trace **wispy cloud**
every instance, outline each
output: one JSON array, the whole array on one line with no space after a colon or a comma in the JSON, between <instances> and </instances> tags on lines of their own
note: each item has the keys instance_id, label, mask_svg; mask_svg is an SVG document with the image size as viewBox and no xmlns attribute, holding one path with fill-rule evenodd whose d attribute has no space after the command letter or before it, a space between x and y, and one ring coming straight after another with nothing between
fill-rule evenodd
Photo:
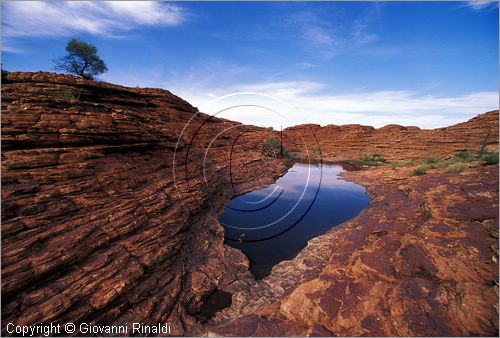
<instances>
[{"instance_id":1,"label":"wispy cloud","mask_svg":"<svg viewBox=\"0 0 500 338\"><path fill-rule=\"evenodd\" d=\"M235 91L252 92L259 92L278 97L287 98L302 96L302 95L319 91L324 87L324 84L314 81L286 81L266 83L247 84L235 86L231 89Z\"/></svg>"},{"instance_id":2,"label":"wispy cloud","mask_svg":"<svg viewBox=\"0 0 500 338\"><path fill-rule=\"evenodd\" d=\"M187 12L181 7L174 4L150 1L100 1L96 2L86 1L4 1L2 5L2 24L3 36L8 38L30 36L67 36L79 31L96 35L113 36L140 26L151 26L155 25L168 26L178 25L186 20Z\"/></svg>"},{"instance_id":3,"label":"wispy cloud","mask_svg":"<svg viewBox=\"0 0 500 338\"><path fill-rule=\"evenodd\" d=\"M300 62L296 64L296 67L300 69L309 69L318 67L318 65L313 63L307 62Z\"/></svg>"},{"instance_id":4,"label":"wispy cloud","mask_svg":"<svg viewBox=\"0 0 500 338\"><path fill-rule=\"evenodd\" d=\"M25 53L25 50L21 48L19 48L13 45L10 41L3 39L1 48L2 52L6 52L18 54L22 54Z\"/></svg>"},{"instance_id":5,"label":"wispy cloud","mask_svg":"<svg viewBox=\"0 0 500 338\"><path fill-rule=\"evenodd\" d=\"M254 108L245 108L233 109L226 112L223 117L246 123L263 126L284 127L307 123L315 123L323 125L332 124L362 124L380 127L389 124L414 125L424 128L434 128L447 126L464 121L480 113L498 108L499 96L497 92L476 92L455 96L444 96L426 95L413 91L403 90L360 92L345 94L328 93L326 86L322 83L311 81L286 81L273 83L259 83L235 86L228 90L217 90L212 88L210 97L201 95L199 91L192 92L184 90L176 92L195 105L212 114L228 106L255 104L283 113L282 117L274 116L267 110L261 110ZM208 104L213 98L215 93L222 95L233 92L245 92L246 94L231 96L227 99L219 101L217 105ZM256 92L278 98L280 100L271 100L266 96L247 94L250 92Z\"/></svg>"},{"instance_id":6,"label":"wispy cloud","mask_svg":"<svg viewBox=\"0 0 500 338\"><path fill-rule=\"evenodd\" d=\"M298 36L302 43L304 43L307 48L312 50L323 59L328 60L332 59L338 52L341 42L339 38L334 34L331 22L321 19L321 17L315 13L310 11L302 11L294 13L289 17L288 24L298 30Z\"/></svg>"},{"instance_id":7,"label":"wispy cloud","mask_svg":"<svg viewBox=\"0 0 500 338\"><path fill-rule=\"evenodd\" d=\"M354 23L353 27L352 38L353 42L358 45L364 45L377 39L377 35L369 32L369 25L367 21L365 20L359 20Z\"/></svg>"},{"instance_id":8,"label":"wispy cloud","mask_svg":"<svg viewBox=\"0 0 500 338\"><path fill-rule=\"evenodd\" d=\"M465 5L467 5L466 6L478 11L484 9L497 6L497 1L481 0L478 0L474 1L467 1Z\"/></svg>"},{"instance_id":9,"label":"wispy cloud","mask_svg":"<svg viewBox=\"0 0 500 338\"><path fill-rule=\"evenodd\" d=\"M313 53L324 60L329 60L342 53L350 51L355 48L363 47L368 44L378 39L377 34L373 31L372 26L374 22L379 16L379 12L377 4L373 4L366 12L361 14L359 18L351 22L346 21L339 16L334 18L330 17L326 20L323 13L308 11L300 11L291 14L287 20L288 24L298 30L298 36L304 46Z\"/></svg>"}]
</instances>

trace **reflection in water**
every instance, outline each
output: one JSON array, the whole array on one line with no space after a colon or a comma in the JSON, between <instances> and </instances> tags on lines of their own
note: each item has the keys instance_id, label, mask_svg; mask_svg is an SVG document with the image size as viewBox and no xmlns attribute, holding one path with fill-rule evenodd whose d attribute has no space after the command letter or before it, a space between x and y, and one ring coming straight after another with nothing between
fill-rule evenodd
<instances>
[{"instance_id":1,"label":"reflection in water","mask_svg":"<svg viewBox=\"0 0 500 338\"><path fill-rule=\"evenodd\" d=\"M344 222L354 217L369 204L369 199L363 187L354 183L345 181L338 175L343 169L341 164L325 164L321 165L297 163L282 177L274 184L267 188L254 191L234 198L224 211L220 220L225 229L226 244L245 252L251 263L250 269L256 278L263 278L269 274L273 266L282 261L292 259L306 245L308 240L323 234L331 228Z\"/></svg>"}]
</instances>

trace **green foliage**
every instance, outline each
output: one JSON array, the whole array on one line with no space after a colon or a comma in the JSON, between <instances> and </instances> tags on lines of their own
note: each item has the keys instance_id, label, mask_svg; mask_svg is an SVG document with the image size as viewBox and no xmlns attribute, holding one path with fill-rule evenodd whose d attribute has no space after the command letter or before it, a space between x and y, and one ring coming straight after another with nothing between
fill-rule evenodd
<instances>
[{"instance_id":1,"label":"green foliage","mask_svg":"<svg viewBox=\"0 0 500 338\"><path fill-rule=\"evenodd\" d=\"M433 169L448 165L449 161L450 160L441 159L433 157L429 157L431 158L427 158L422 161L428 168Z\"/></svg>"},{"instance_id":2,"label":"green foliage","mask_svg":"<svg viewBox=\"0 0 500 338\"><path fill-rule=\"evenodd\" d=\"M448 171L451 172L456 173L460 173L466 170L467 168L467 166L463 163L455 163L453 164L452 164L448 167Z\"/></svg>"},{"instance_id":3,"label":"green foliage","mask_svg":"<svg viewBox=\"0 0 500 338\"><path fill-rule=\"evenodd\" d=\"M475 153L469 149L465 149L458 151L451 157L441 159L436 157L431 157L418 161L415 163L409 160L392 162L391 164L392 168L410 166L417 163L421 164L418 168L414 169L411 173L412 176L417 176L426 174L427 170L436 168L447 167L448 172L460 173L468 169L470 165L466 163L476 162L471 166L476 166L480 164L478 161L484 161L483 164L490 165L499 164L499 152L487 151L485 142L484 141L478 153Z\"/></svg>"},{"instance_id":4,"label":"green foliage","mask_svg":"<svg viewBox=\"0 0 500 338\"><path fill-rule=\"evenodd\" d=\"M166 252L161 254L156 258L156 264L161 264L166 260L167 256Z\"/></svg>"},{"instance_id":5,"label":"green foliage","mask_svg":"<svg viewBox=\"0 0 500 338\"><path fill-rule=\"evenodd\" d=\"M59 99L67 101L75 100L79 100L80 98L81 92L77 91L78 92L74 92L70 90L66 90L62 91L59 91L54 93L54 96Z\"/></svg>"},{"instance_id":6,"label":"green foliage","mask_svg":"<svg viewBox=\"0 0 500 338\"><path fill-rule=\"evenodd\" d=\"M404 160L400 161L396 161L391 163L392 168L400 167L404 167L413 165L414 163L413 161L409 160Z\"/></svg>"},{"instance_id":7,"label":"green foliage","mask_svg":"<svg viewBox=\"0 0 500 338\"><path fill-rule=\"evenodd\" d=\"M295 156L289 152L288 148L285 146L281 147L279 140L272 138L274 139L267 139L264 143L263 149L263 153L268 156L275 158L295 159Z\"/></svg>"},{"instance_id":8,"label":"green foliage","mask_svg":"<svg viewBox=\"0 0 500 338\"><path fill-rule=\"evenodd\" d=\"M486 162L487 165L491 165L498 164L499 162L499 153L497 152L486 152L482 155L482 159Z\"/></svg>"},{"instance_id":9,"label":"green foliage","mask_svg":"<svg viewBox=\"0 0 500 338\"><path fill-rule=\"evenodd\" d=\"M464 162L468 163L480 160L484 160L487 165L497 164L499 160L499 156L498 152L492 152L485 150L485 146L482 146L478 156L475 155L468 149L457 152L454 156L453 161L456 162Z\"/></svg>"},{"instance_id":10,"label":"green foliage","mask_svg":"<svg viewBox=\"0 0 500 338\"><path fill-rule=\"evenodd\" d=\"M432 157L428 158L427 158L423 161L427 164L432 165L439 163L437 162L440 162L440 159Z\"/></svg>"},{"instance_id":11,"label":"green foliage","mask_svg":"<svg viewBox=\"0 0 500 338\"><path fill-rule=\"evenodd\" d=\"M427 170L427 167L423 166L422 166L415 168L412 172L412 176L418 176L426 174Z\"/></svg>"},{"instance_id":12,"label":"green foliage","mask_svg":"<svg viewBox=\"0 0 500 338\"><path fill-rule=\"evenodd\" d=\"M462 162L466 162L468 163L477 160L477 157L473 155L471 151L468 149L464 149L466 150L461 150L457 152L454 154L454 158L458 161Z\"/></svg>"},{"instance_id":13,"label":"green foliage","mask_svg":"<svg viewBox=\"0 0 500 338\"><path fill-rule=\"evenodd\" d=\"M377 151L375 151L370 154L365 154L361 153L361 160L372 161L383 162L383 163L387 162L383 154Z\"/></svg>"},{"instance_id":14,"label":"green foliage","mask_svg":"<svg viewBox=\"0 0 500 338\"><path fill-rule=\"evenodd\" d=\"M264 143L263 151L266 155L274 158L278 158L279 157L281 153L281 149L280 142L276 139L267 139Z\"/></svg>"},{"instance_id":15,"label":"green foliage","mask_svg":"<svg viewBox=\"0 0 500 338\"><path fill-rule=\"evenodd\" d=\"M97 54L97 50L96 46L87 43L81 40L73 38L68 43L66 47L67 55L58 59L54 60L55 68L66 72L74 74L86 79L92 79L96 76L105 72L108 70L104 62Z\"/></svg>"},{"instance_id":16,"label":"green foliage","mask_svg":"<svg viewBox=\"0 0 500 338\"><path fill-rule=\"evenodd\" d=\"M375 151L369 154L368 154L361 152L360 153L360 160L356 162L360 164L362 165L373 166L379 166L387 162L383 154L377 151Z\"/></svg>"}]
</instances>

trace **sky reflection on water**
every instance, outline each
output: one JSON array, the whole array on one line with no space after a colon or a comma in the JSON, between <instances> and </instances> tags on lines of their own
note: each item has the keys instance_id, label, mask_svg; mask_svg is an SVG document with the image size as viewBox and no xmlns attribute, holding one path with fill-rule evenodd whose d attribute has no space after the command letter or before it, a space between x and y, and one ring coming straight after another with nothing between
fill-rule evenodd
<instances>
[{"instance_id":1,"label":"sky reflection on water","mask_svg":"<svg viewBox=\"0 0 500 338\"><path fill-rule=\"evenodd\" d=\"M296 163L286 174L269 187L251 192L237 197L232 200L219 219L225 228L226 244L245 252L251 263L250 269L257 278L262 278L269 274L273 266L284 260L292 259L306 245L308 240L323 234L331 228L352 218L369 205L369 198L364 188L352 182L346 181L338 174L344 170L341 164L323 164L323 165Z\"/></svg>"}]
</instances>

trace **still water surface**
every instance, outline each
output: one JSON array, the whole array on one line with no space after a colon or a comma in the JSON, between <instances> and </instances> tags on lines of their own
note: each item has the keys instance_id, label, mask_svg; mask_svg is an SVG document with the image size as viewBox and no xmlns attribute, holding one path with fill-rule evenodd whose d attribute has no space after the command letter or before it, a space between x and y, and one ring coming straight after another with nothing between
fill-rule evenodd
<instances>
[{"instance_id":1,"label":"still water surface","mask_svg":"<svg viewBox=\"0 0 500 338\"><path fill-rule=\"evenodd\" d=\"M340 224L352 218L369 205L369 198L364 188L352 182L346 181L338 174L345 170L346 164L312 164L296 163L289 171L272 185L263 189L256 190L232 199L230 203L221 216L220 220L225 229L226 244L242 251L250 259L250 270L258 280L268 275L274 265L282 261L294 258L300 250L306 246L308 240L323 234L331 228Z\"/></svg>"}]
</instances>

